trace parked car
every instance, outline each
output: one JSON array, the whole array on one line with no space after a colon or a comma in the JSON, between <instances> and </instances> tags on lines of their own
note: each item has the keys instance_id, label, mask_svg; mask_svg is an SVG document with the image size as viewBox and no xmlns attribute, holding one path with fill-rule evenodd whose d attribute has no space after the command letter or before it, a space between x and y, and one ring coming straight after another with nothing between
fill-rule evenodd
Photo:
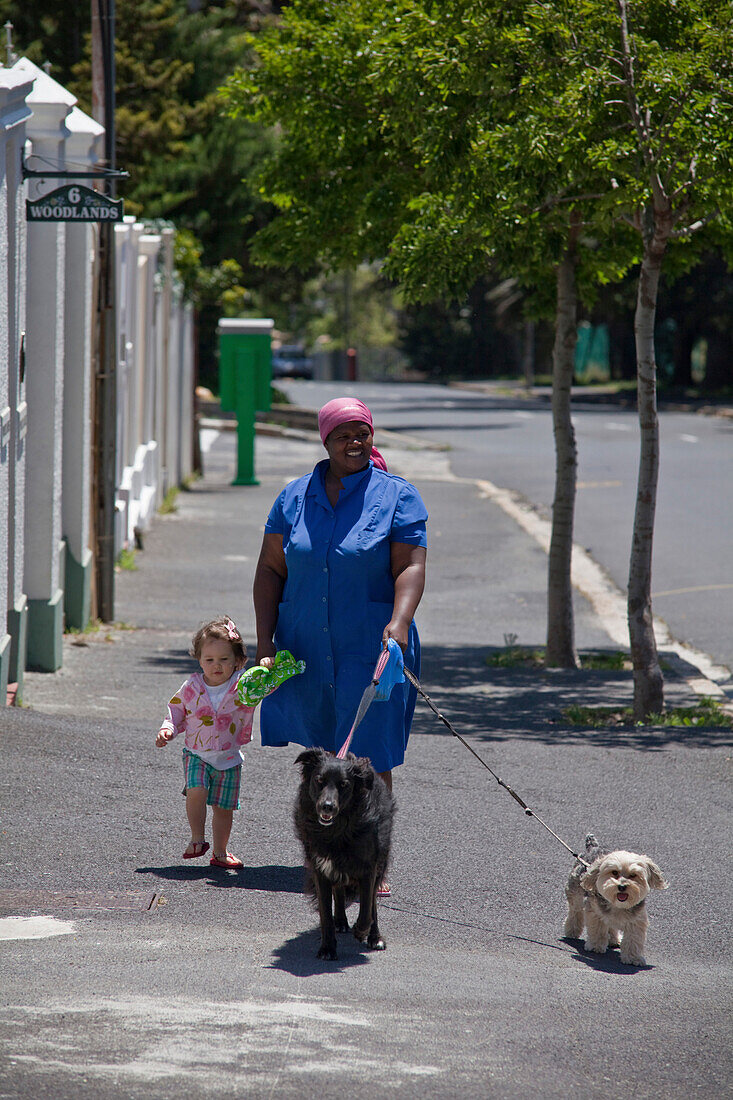
<instances>
[{"instance_id":1,"label":"parked car","mask_svg":"<svg viewBox=\"0 0 733 1100\"><path fill-rule=\"evenodd\" d=\"M284 345L272 353L272 379L285 378L295 378L312 379L314 371L314 361L306 352L302 345Z\"/></svg>"}]
</instances>

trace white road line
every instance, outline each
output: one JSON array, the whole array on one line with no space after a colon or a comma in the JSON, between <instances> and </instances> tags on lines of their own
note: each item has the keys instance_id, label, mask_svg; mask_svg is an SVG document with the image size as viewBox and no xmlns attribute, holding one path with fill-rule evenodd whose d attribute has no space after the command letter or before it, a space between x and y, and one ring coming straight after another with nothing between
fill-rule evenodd
<instances>
[{"instance_id":1,"label":"white road line","mask_svg":"<svg viewBox=\"0 0 733 1100\"><path fill-rule=\"evenodd\" d=\"M571 577L573 586L588 599L606 632L615 643L628 649L629 641L626 595L582 547L575 544L572 552ZM516 494L483 480L477 480L476 484L484 497L495 502L549 553L552 523L543 519ZM708 685L703 694L723 694L716 681L724 682L730 679L730 670L715 663L710 656L690 645L676 641L671 635L666 623L654 617L654 631L658 648L672 651L699 670Z\"/></svg>"},{"instance_id":2,"label":"white road line","mask_svg":"<svg viewBox=\"0 0 733 1100\"><path fill-rule=\"evenodd\" d=\"M614 422L608 422L604 425L607 430L625 432L631 431L631 425Z\"/></svg>"},{"instance_id":3,"label":"white road line","mask_svg":"<svg viewBox=\"0 0 733 1100\"><path fill-rule=\"evenodd\" d=\"M679 437L681 441L689 443L695 443L699 442L698 437L688 434L681 434Z\"/></svg>"},{"instance_id":4,"label":"white road line","mask_svg":"<svg viewBox=\"0 0 733 1100\"><path fill-rule=\"evenodd\" d=\"M76 929L73 923L46 916L26 917L13 916L0 919L0 941L46 938L75 933Z\"/></svg>"}]
</instances>

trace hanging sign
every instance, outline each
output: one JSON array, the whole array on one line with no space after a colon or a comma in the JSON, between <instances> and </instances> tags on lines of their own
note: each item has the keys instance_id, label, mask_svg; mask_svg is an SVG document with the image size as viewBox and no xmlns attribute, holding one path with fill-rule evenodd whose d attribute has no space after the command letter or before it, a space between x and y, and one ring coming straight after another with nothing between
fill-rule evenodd
<instances>
[{"instance_id":1,"label":"hanging sign","mask_svg":"<svg viewBox=\"0 0 733 1100\"><path fill-rule=\"evenodd\" d=\"M68 185L57 189L36 200L26 200L26 220L36 222L122 222L123 214L123 200L113 200L83 185Z\"/></svg>"}]
</instances>

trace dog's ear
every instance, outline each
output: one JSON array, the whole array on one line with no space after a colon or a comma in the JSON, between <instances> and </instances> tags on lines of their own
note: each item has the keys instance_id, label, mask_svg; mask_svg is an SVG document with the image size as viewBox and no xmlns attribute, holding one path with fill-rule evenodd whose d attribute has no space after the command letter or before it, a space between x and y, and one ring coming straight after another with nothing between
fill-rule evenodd
<instances>
[{"instance_id":1,"label":"dog's ear","mask_svg":"<svg viewBox=\"0 0 733 1100\"><path fill-rule=\"evenodd\" d=\"M585 891L590 893L595 889L598 877L601 867L601 861L597 860L581 877L579 881L581 886Z\"/></svg>"},{"instance_id":2,"label":"dog's ear","mask_svg":"<svg viewBox=\"0 0 733 1100\"><path fill-rule=\"evenodd\" d=\"M323 755L323 750L319 748L311 748L299 754L293 763L301 765L302 776L307 776L320 761Z\"/></svg>"},{"instance_id":3,"label":"dog's ear","mask_svg":"<svg viewBox=\"0 0 733 1100\"><path fill-rule=\"evenodd\" d=\"M650 889L655 889L662 890L667 889L669 885L664 878L660 869L652 860L646 859L645 861L647 878Z\"/></svg>"},{"instance_id":4,"label":"dog's ear","mask_svg":"<svg viewBox=\"0 0 733 1100\"><path fill-rule=\"evenodd\" d=\"M375 772L368 758L364 757L357 758L353 757L353 770L354 778L362 783L368 789L372 789L374 785Z\"/></svg>"}]
</instances>

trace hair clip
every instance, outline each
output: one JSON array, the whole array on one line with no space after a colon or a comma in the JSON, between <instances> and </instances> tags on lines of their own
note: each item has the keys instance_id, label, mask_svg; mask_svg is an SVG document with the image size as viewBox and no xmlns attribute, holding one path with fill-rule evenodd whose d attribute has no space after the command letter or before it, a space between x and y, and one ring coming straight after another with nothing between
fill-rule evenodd
<instances>
[{"instance_id":1,"label":"hair clip","mask_svg":"<svg viewBox=\"0 0 733 1100\"><path fill-rule=\"evenodd\" d=\"M231 640L239 640L240 636L238 631L235 625L231 619L227 619L225 624L228 635Z\"/></svg>"}]
</instances>

